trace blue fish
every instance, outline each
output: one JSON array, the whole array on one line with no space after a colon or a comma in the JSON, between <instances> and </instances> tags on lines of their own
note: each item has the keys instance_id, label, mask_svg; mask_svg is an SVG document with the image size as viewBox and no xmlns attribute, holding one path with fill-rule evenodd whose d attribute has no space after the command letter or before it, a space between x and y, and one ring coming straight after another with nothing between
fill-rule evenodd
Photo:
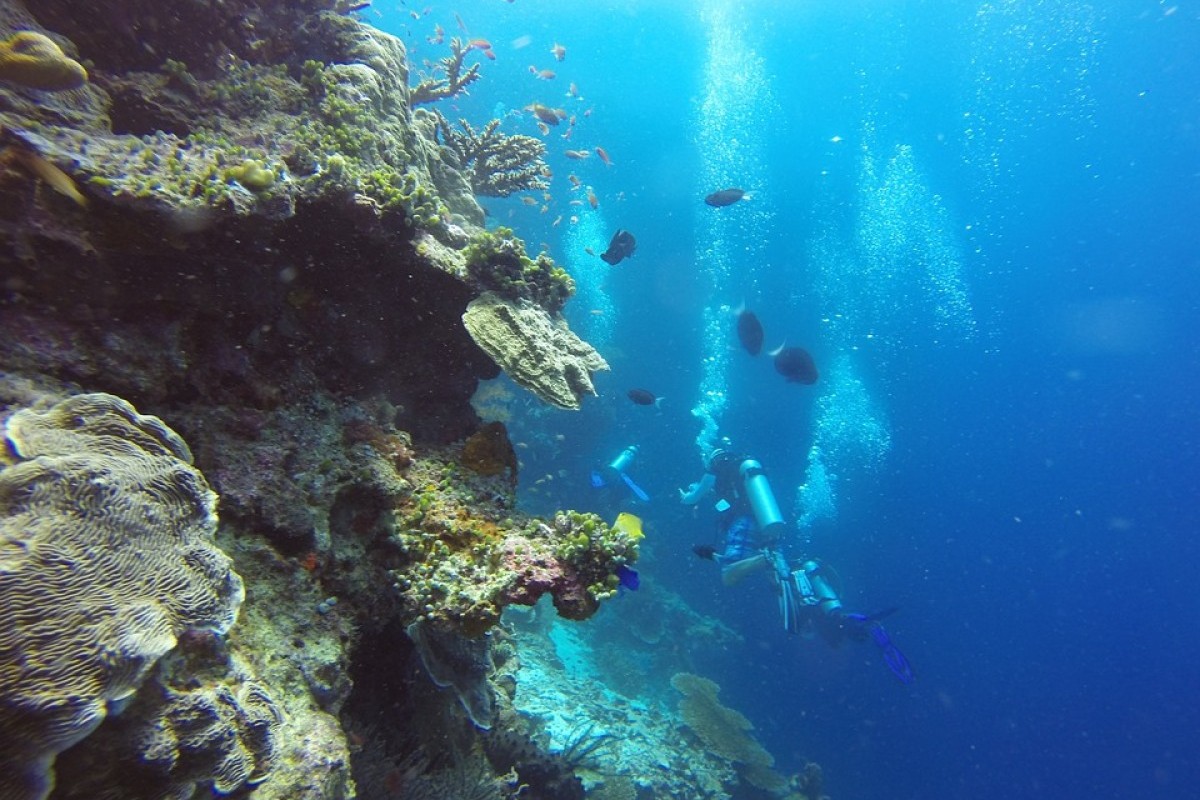
<instances>
[{"instance_id":1,"label":"blue fish","mask_svg":"<svg viewBox=\"0 0 1200 800\"><path fill-rule=\"evenodd\" d=\"M615 572L619 580L619 586L632 591L638 590L640 583L640 578L636 570L635 570L623 564L618 566Z\"/></svg>"}]
</instances>

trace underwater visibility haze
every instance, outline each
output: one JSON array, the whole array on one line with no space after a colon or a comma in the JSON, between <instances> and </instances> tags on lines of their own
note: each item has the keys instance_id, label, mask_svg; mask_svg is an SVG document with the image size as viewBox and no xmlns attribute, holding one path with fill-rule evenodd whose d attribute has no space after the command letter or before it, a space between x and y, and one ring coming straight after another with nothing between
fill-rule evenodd
<instances>
[{"instance_id":1,"label":"underwater visibility haze","mask_svg":"<svg viewBox=\"0 0 1200 800\"><path fill-rule=\"evenodd\" d=\"M89 797L89 758L127 759L151 770L113 796L141 797L166 784L265 797L940 798L1193 798L1199 785L1200 345L1200 6L1186 2L769 2L765 0L502 0L189 4L154 30L131 7L112 24L71 18L69 2L7 3L3 36L45 28L78 60L61 89L32 84L13 38L1 63L5 214L0 482L22 499L34 464L93 450L109 460L89 474L113 499L146 470L163 470L154 502L190 502L178 528L205 566L176 581L194 604L169 602L135 667L81 711L49 714L68 734L0 760L21 774L0 798ZM216 670L225 676L211 703L241 741L235 777L182 774L184 713L143 699L152 681L173 699ZM0 566L38 585L3 549L49 513L6 499ZM0 630L1 683L33 680L15 666L28 644L16 622ZM0 736L36 739L25 716L0 711ZM23 600L17 583L0 595L33 620L47 599ZM10 707L46 709L9 686ZM228 33L190 44L201 21Z\"/></svg>"}]
</instances>

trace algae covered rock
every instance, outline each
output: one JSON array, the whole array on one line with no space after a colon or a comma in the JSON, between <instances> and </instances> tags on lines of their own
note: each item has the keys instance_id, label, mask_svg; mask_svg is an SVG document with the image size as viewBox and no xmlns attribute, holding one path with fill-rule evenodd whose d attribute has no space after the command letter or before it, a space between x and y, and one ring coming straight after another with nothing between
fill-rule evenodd
<instances>
[{"instance_id":1,"label":"algae covered rock","mask_svg":"<svg viewBox=\"0 0 1200 800\"><path fill-rule=\"evenodd\" d=\"M591 374L610 367L596 350L573 333L562 320L552 317L544 308L525 300L507 300L491 292L487 292L468 305L462 319L473 340L517 383L546 401L562 408L578 410L584 395L596 394Z\"/></svg>"},{"instance_id":2,"label":"algae covered rock","mask_svg":"<svg viewBox=\"0 0 1200 800\"><path fill-rule=\"evenodd\" d=\"M0 608L0 732L0 797L43 798L52 790L54 757L92 733L115 704L130 699L159 659L175 647L180 636L189 631L228 632L245 596L241 579L231 568L229 558L214 545L216 496L192 463L187 444L156 417L140 415L128 402L106 393L73 396L46 410L21 409L6 420L6 444L15 463L0 470Z\"/></svg>"}]
</instances>

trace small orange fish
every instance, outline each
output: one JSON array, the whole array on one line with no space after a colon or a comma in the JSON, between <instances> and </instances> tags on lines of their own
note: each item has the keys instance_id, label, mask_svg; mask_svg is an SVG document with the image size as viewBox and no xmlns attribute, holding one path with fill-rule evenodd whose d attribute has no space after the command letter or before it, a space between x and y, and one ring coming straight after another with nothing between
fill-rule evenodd
<instances>
[{"instance_id":1,"label":"small orange fish","mask_svg":"<svg viewBox=\"0 0 1200 800\"><path fill-rule=\"evenodd\" d=\"M589 205L593 209L597 209L599 204L598 198L593 191L589 189L587 197Z\"/></svg>"},{"instance_id":2,"label":"small orange fish","mask_svg":"<svg viewBox=\"0 0 1200 800\"><path fill-rule=\"evenodd\" d=\"M581 181L576 175L572 174L568 174L568 180L573 184L573 189L578 189L581 185Z\"/></svg>"},{"instance_id":3,"label":"small orange fish","mask_svg":"<svg viewBox=\"0 0 1200 800\"><path fill-rule=\"evenodd\" d=\"M597 146L595 152L602 162L607 166L611 167L613 163L604 148Z\"/></svg>"},{"instance_id":4,"label":"small orange fish","mask_svg":"<svg viewBox=\"0 0 1200 800\"><path fill-rule=\"evenodd\" d=\"M468 49L476 49L486 51L493 49L491 43L485 39L480 38L478 39L473 39L468 42Z\"/></svg>"},{"instance_id":5,"label":"small orange fish","mask_svg":"<svg viewBox=\"0 0 1200 800\"><path fill-rule=\"evenodd\" d=\"M535 73L536 77L541 80L551 80L555 78L557 74L553 71L548 69L543 69Z\"/></svg>"},{"instance_id":6,"label":"small orange fish","mask_svg":"<svg viewBox=\"0 0 1200 800\"><path fill-rule=\"evenodd\" d=\"M538 120L537 125L539 130L542 135L549 135L550 129L548 125Z\"/></svg>"},{"instance_id":7,"label":"small orange fish","mask_svg":"<svg viewBox=\"0 0 1200 800\"><path fill-rule=\"evenodd\" d=\"M482 51L485 56L490 60L494 61L496 60L496 56L493 50L489 48Z\"/></svg>"},{"instance_id":8,"label":"small orange fish","mask_svg":"<svg viewBox=\"0 0 1200 800\"><path fill-rule=\"evenodd\" d=\"M562 62L566 55L566 48L558 43L555 43L550 52L554 56L557 61Z\"/></svg>"},{"instance_id":9,"label":"small orange fish","mask_svg":"<svg viewBox=\"0 0 1200 800\"><path fill-rule=\"evenodd\" d=\"M563 152L567 158L575 160L581 160L589 157L590 155L589 151L573 150L567 150Z\"/></svg>"}]
</instances>

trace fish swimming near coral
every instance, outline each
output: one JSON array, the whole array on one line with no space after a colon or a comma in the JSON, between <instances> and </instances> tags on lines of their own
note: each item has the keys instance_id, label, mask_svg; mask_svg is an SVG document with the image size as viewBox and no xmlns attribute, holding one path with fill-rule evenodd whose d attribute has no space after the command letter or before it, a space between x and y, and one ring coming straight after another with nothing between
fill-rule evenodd
<instances>
[{"instance_id":1,"label":"fish swimming near coral","mask_svg":"<svg viewBox=\"0 0 1200 800\"><path fill-rule=\"evenodd\" d=\"M632 402L638 405L648 406L652 405L656 408L660 408L663 398L657 396L653 393L647 390L639 388L635 388L628 391L627 395Z\"/></svg>"},{"instance_id":2,"label":"fish swimming near coral","mask_svg":"<svg viewBox=\"0 0 1200 800\"><path fill-rule=\"evenodd\" d=\"M794 382L812 386L818 379L818 372L812 357L804 348L782 346L770 353L774 358L774 365L777 372L785 377L788 382Z\"/></svg>"},{"instance_id":3,"label":"fish swimming near coral","mask_svg":"<svg viewBox=\"0 0 1200 800\"><path fill-rule=\"evenodd\" d=\"M623 229L618 229L611 239L608 248L600 257L607 263L614 266L626 258L633 256L636 250L636 239L632 234Z\"/></svg>"},{"instance_id":4,"label":"fish swimming near coral","mask_svg":"<svg viewBox=\"0 0 1200 800\"><path fill-rule=\"evenodd\" d=\"M536 118L547 125L552 126L557 126L561 120L567 117L566 112L560 109L548 107L539 103L533 103L523 108L523 110L533 113Z\"/></svg>"},{"instance_id":5,"label":"fish swimming near coral","mask_svg":"<svg viewBox=\"0 0 1200 800\"><path fill-rule=\"evenodd\" d=\"M760 353L764 338L764 331L761 323L753 312L743 308L738 312L737 323L737 335L742 346L751 356L756 356Z\"/></svg>"},{"instance_id":6,"label":"fish swimming near coral","mask_svg":"<svg viewBox=\"0 0 1200 800\"><path fill-rule=\"evenodd\" d=\"M705 197L704 202L708 205L714 207L724 207L732 205L742 200L750 200L751 194L739 188L728 188L711 193Z\"/></svg>"},{"instance_id":7,"label":"fish swimming near coral","mask_svg":"<svg viewBox=\"0 0 1200 800\"><path fill-rule=\"evenodd\" d=\"M626 512L621 512L613 525L613 529L624 533L631 539L636 542L644 538L644 534L642 526L642 520L636 515Z\"/></svg>"},{"instance_id":8,"label":"fish swimming near coral","mask_svg":"<svg viewBox=\"0 0 1200 800\"><path fill-rule=\"evenodd\" d=\"M618 579L618 583L619 587L632 591L638 590L640 583L640 577L637 571L621 563L616 569L615 573Z\"/></svg>"}]
</instances>

